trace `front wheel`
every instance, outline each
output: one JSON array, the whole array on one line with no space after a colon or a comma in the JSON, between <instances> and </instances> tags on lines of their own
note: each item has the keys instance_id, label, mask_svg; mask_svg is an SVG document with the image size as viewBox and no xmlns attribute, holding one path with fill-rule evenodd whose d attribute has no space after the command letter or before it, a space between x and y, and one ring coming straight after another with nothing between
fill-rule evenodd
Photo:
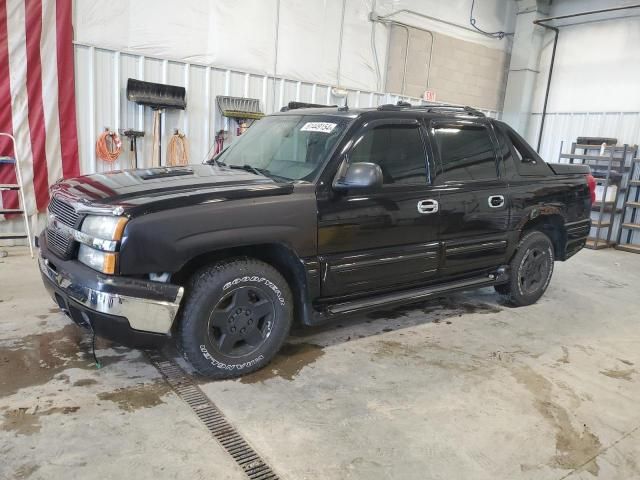
<instances>
[{"instance_id":1,"label":"front wheel","mask_svg":"<svg viewBox=\"0 0 640 480\"><path fill-rule=\"evenodd\" d=\"M178 328L178 340L184 356L200 374L216 379L237 377L261 368L268 364L280 348L287 336L292 322L293 312L292 294L286 281L276 269L261 261L248 258L240 258L217 263L198 272L192 279Z\"/></svg>"},{"instance_id":2,"label":"front wheel","mask_svg":"<svg viewBox=\"0 0 640 480\"><path fill-rule=\"evenodd\" d=\"M510 263L510 278L509 282L495 287L496 291L506 297L509 303L515 306L525 306L535 303L545 292L552 276L554 263L554 254L553 245L548 236L539 231L532 231L525 234L518 245L517 251Z\"/></svg>"}]
</instances>

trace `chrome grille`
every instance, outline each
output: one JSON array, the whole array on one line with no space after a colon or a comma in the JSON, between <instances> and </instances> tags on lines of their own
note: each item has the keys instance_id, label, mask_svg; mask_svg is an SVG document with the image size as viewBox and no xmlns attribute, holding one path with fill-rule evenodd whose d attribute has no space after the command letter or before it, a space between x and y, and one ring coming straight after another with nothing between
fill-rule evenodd
<instances>
[{"instance_id":1,"label":"chrome grille","mask_svg":"<svg viewBox=\"0 0 640 480\"><path fill-rule=\"evenodd\" d=\"M73 249L73 241L68 235L60 230L57 230L49 227L46 231L47 244L56 254L65 259L70 257Z\"/></svg>"},{"instance_id":2,"label":"chrome grille","mask_svg":"<svg viewBox=\"0 0 640 480\"><path fill-rule=\"evenodd\" d=\"M55 219L55 222L51 222L46 230L46 235L47 243L50 249L61 258L66 259L71 258L75 246L75 242L70 234L56 227L55 223L77 229L80 222L80 218L73 206L53 196L49 204L48 209L49 215Z\"/></svg>"},{"instance_id":3,"label":"chrome grille","mask_svg":"<svg viewBox=\"0 0 640 480\"><path fill-rule=\"evenodd\" d=\"M51 214L55 215L57 221L72 228L77 228L79 216L73 207L54 196L50 201L48 209Z\"/></svg>"}]
</instances>

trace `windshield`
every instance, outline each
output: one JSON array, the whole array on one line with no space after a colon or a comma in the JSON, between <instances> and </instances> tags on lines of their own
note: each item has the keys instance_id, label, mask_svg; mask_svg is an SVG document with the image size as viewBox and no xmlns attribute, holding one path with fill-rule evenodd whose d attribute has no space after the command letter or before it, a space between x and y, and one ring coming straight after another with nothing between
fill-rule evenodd
<instances>
[{"instance_id":1,"label":"windshield","mask_svg":"<svg viewBox=\"0 0 640 480\"><path fill-rule=\"evenodd\" d=\"M241 168L288 181L297 180L313 180L347 126L353 120L349 118L323 115L280 115L267 117L255 123L239 138L215 158L216 162L230 167Z\"/></svg>"}]
</instances>

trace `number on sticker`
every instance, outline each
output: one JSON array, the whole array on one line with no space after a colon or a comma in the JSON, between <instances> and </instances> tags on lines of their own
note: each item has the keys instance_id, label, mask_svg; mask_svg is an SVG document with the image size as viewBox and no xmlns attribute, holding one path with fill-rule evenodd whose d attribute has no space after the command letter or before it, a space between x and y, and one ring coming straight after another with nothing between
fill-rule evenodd
<instances>
[{"instance_id":1,"label":"number on sticker","mask_svg":"<svg viewBox=\"0 0 640 480\"><path fill-rule=\"evenodd\" d=\"M299 131L304 131L325 133L329 133L333 131L337 124L328 122L307 122Z\"/></svg>"}]
</instances>

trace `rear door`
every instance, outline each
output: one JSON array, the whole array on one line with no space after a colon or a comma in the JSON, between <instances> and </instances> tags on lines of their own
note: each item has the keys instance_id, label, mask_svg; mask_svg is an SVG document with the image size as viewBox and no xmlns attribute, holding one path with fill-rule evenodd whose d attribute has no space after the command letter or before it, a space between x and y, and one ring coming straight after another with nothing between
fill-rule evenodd
<instances>
[{"instance_id":1,"label":"rear door","mask_svg":"<svg viewBox=\"0 0 640 480\"><path fill-rule=\"evenodd\" d=\"M322 272L322 297L368 294L377 291L395 289L425 281L436 276L439 262L437 198L430 183L432 166L426 154L426 133L417 119L404 118L367 120L352 138L351 146L341 161L377 163L382 170L384 185L377 190L364 192L356 189L343 193L331 191L331 179L321 184L318 191L318 246Z\"/></svg>"},{"instance_id":2,"label":"rear door","mask_svg":"<svg viewBox=\"0 0 640 480\"><path fill-rule=\"evenodd\" d=\"M442 275L445 277L493 267L503 264L506 259L510 206L507 183L505 179L502 164L498 160L495 137L491 124L485 120L449 120L431 121L429 127L429 137L438 162L433 182L438 191L440 204L440 218L439 239L442 243L443 251Z\"/></svg>"}]
</instances>

